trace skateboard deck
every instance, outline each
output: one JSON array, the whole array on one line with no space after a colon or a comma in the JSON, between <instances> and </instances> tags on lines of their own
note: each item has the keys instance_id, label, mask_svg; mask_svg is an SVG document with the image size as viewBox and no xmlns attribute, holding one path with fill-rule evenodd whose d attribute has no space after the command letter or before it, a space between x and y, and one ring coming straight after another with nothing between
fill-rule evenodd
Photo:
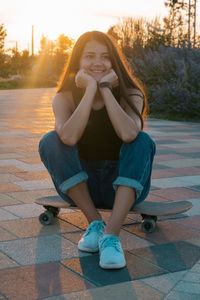
<instances>
[{"instance_id":1,"label":"skateboard deck","mask_svg":"<svg viewBox=\"0 0 200 300\"><path fill-rule=\"evenodd\" d=\"M134 207L134 211L130 211L129 213L139 214L142 218L141 228L143 232L148 233L153 232L156 226L157 216L165 216L174 215L186 212L192 207L192 203L188 201L166 202L158 202L144 201ZM72 206L68 203L58 196L46 196L48 197L43 197L36 199L35 203L44 207L47 210L39 216L40 223L44 225L48 225L52 223L54 218L58 215L61 208L66 208L79 209L75 206ZM110 209L100 208L96 208L104 211L110 211Z\"/></svg>"}]
</instances>

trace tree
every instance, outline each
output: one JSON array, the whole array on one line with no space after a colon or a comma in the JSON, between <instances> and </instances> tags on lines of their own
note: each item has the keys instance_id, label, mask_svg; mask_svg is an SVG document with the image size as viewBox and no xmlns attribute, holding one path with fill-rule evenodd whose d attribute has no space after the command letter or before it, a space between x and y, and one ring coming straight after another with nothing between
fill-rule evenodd
<instances>
[{"instance_id":1,"label":"tree","mask_svg":"<svg viewBox=\"0 0 200 300\"><path fill-rule=\"evenodd\" d=\"M4 24L1 24L0 27L0 53L4 52L5 37L7 36L6 30L4 28Z\"/></svg>"},{"instance_id":2,"label":"tree","mask_svg":"<svg viewBox=\"0 0 200 300\"><path fill-rule=\"evenodd\" d=\"M6 30L4 28L4 24L1 24L0 27L0 76L4 76L3 77L7 76L7 73L5 69L5 49L4 51L5 38L7 35Z\"/></svg>"},{"instance_id":3,"label":"tree","mask_svg":"<svg viewBox=\"0 0 200 300\"><path fill-rule=\"evenodd\" d=\"M54 68L57 75L58 77L62 73L64 66L68 58L69 54L70 50L71 51L74 44L74 39L68 37L63 34L60 34L56 41L56 47L54 53L54 62L55 68Z\"/></svg>"},{"instance_id":4,"label":"tree","mask_svg":"<svg viewBox=\"0 0 200 300\"><path fill-rule=\"evenodd\" d=\"M56 42L56 47L58 52L59 51L61 53L65 53L70 51L71 50L74 43L74 40L73 39L68 37L63 34L60 34Z\"/></svg>"},{"instance_id":5,"label":"tree","mask_svg":"<svg viewBox=\"0 0 200 300\"><path fill-rule=\"evenodd\" d=\"M144 18L134 19L136 18L127 17L129 18L124 18L115 25L109 28L108 33L110 35L115 39L117 43L121 48L124 54L128 57L132 56L132 50L139 51L137 50L143 48L145 39L146 33L145 25L146 23Z\"/></svg>"},{"instance_id":6,"label":"tree","mask_svg":"<svg viewBox=\"0 0 200 300\"><path fill-rule=\"evenodd\" d=\"M180 47L183 45L187 45L190 49L191 45L191 41L193 38L193 46L195 46L196 38L196 0L190 0L188 5L188 1L180 0L166 0L165 2L165 6L169 8L169 14L167 18L164 18L165 28L171 42L170 46L175 46ZM191 24L193 23L193 29L191 25Z\"/></svg>"},{"instance_id":7,"label":"tree","mask_svg":"<svg viewBox=\"0 0 200 300\"><path fill-rule=\"evenodd\" d=\"M157 49L161 45L167 45L167 37L165 32L162 28L161 22L157 16L150 24L145 18L125 18L115 25L109 28L108 33L110 35L114 38L121 47L122 51L127 57L131 57L136 55L141 57L143 50L148 49Z\"/></svg>"}]
</instances>

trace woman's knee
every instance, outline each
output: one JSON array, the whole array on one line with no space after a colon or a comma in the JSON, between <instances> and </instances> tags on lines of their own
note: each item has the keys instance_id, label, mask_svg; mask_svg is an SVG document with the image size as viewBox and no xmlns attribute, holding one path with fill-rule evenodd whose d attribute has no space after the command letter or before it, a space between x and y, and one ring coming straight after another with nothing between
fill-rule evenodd
<instances>
[{"instance_id":1,"label":"woman's knee","mask_svg":"<svg viewBox=\"0 0 200 300\"><path fill-rule=\"evenodd\" d=\"M156 147L155 143L152 139L146 132L140 131L142 132L139 132L136 138L133 142L129 143L123 143L121 150L122 154L128 151L129 153L135 156L136 155L144 152L148 152L151 151L154 156L156 149Z\"/></svg>"},{"instance_id":2,"label":"woman's knee","mask_svg":"<svg viewBox=\"0 0 200 300\"><path fill-rule=\"evenodd\" d=\"M140 131L138 134L138 135L135 141L133 141L133 145L135 144L139 144L140 147L150 147L148 146L155 148L155 143L148 133L144 132L145 131Z\"/></svg>"},{"instance_id":3,"label":"woman's knee","mask_svg":"<svg viewBox=\"0 0 200 300\"><path fill-rule=\"evenodd\" d=\"M45 134L41 139L39 143L39 152L40 152L42 148L47 148L45 147L49 148L49 147L51 148L55 143L58 139L58 136L55 130L53 131L51 131Z\"/></svg>"}]
</instances>

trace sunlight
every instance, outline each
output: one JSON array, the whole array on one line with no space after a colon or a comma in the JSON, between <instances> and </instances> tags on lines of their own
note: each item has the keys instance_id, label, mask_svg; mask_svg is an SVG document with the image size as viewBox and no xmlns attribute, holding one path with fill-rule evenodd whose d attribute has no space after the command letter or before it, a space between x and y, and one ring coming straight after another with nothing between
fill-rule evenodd
<instances>
[{"instance_id":1,"label":"sunlight","mask_svg":"<svg viewBox=\"0 0 200 300\"><path fill-rule=\"evenodd\" d=\"M21 0L7 0L0 3L0 18L2 23L4 23L7 31L6 47L14 47L14 43L18 42L18 46L20 51L31 47L31 30L34 25L34 37L35 53L39 50L41 37L44 35L49 39L53 40L57 39L60 34L64 34L71 38L77 39L80 35L86 31L93 30L107 31L109 27L115 24L123 17L142 17L152 19L158 16L162 17L166 14L166 10L163 0L141 0L138 2L131 0L101 0L99 3L92 0L75 0L71 1L63 0L37 0L33 1ZM196 3L198 4L197 11L200 6L200 1ZM199 23L197 18L197 28Z\"/></svg>"},{"instance_id":2,"label":"sunlight","mask_svg":"<svg viewBox=\"0 0 200 300\"><path fill-rule=\"evenodd\" d=\"M135 4L133 0L123 0L123 5L121 0L101 0L101 4L91 0L75 0L71 1L61 0L54 1L40 0L31 1L23 0L6 0L5 2L0 4L1 9L0 16L6 27L8 35L7 41L18 40L19 50L30 48L31 44L31 31L32 25L34 26L35 52L38 51L40 44L40 40L43 35L52 40L57 39L60 34L64 34L75 39L87 30L94 30L107 31L109 27L113 25L118 21L120 17L144 15L152 17L157 9L158 14L162 9L163 4L161 0L154 0L155 5L151 6L151 0L140 0L140 3Z\"/></svg>"}]
</instances>

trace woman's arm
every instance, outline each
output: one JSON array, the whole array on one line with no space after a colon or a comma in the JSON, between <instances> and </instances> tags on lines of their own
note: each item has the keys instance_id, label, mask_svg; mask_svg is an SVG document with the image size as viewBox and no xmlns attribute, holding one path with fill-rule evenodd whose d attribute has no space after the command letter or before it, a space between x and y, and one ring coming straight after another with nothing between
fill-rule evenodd
<instances>
[{"instance_id":1,"label":"woman's arm","mask_svg":"<svg viewBox=\"0 0 200 300\"><path fill-rule=\"evenodd\" d=\"M55 128L57 132L63 143L64 143L70 146L74 146L78 141L82 135L84 131L88 121L93 102L97 87L96 81L92 80L90 77L86 83L85 77L83 81L84 76L80 71L80 76L77 76L76 81L77 86L82 87L86 84L85 92L79 104L75 109L74 101L71 93L69 92L64 93L60 93L55 96L53 100L53 109L56 121Z\"/></svg>"},{"instance_id":2,"label":"woman's arm","mask_svg":"<svg viewBox=\"0 0 200 300\"><path fill-rule=\"evenodd\" d=\"M137 135L141 129L141 120L128 104L125 100L122 100L120 104L117 102L114 96L111 91L108 87L102 87L104 88L100 88L101 93L109 116L113 126L117 134L122 141L127 143L133 141L137 136ZM143 103L143 99L139 96L135 95L137 91L133 90L130 94L135 94L129 97L131 102L132 100L134 104L140 113L142 112Z\"/></svg>"}]
</instances>

